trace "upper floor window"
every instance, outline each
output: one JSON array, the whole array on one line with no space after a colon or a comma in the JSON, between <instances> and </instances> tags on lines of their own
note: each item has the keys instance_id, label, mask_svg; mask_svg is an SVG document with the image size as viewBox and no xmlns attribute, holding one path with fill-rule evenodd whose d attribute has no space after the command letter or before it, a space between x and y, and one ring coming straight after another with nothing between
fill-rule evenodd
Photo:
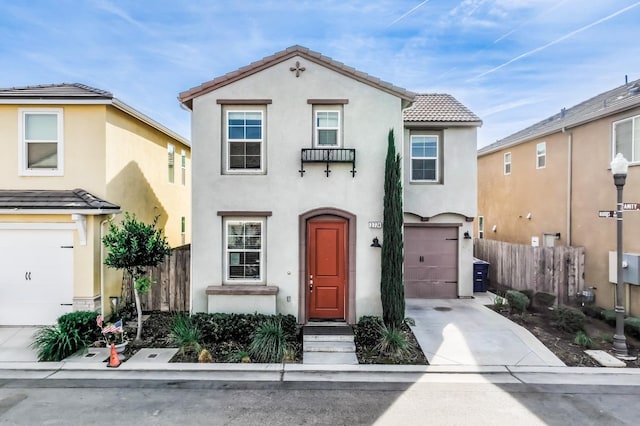
<instances>
[{"instance_id":1,"label":"upper floor window","mask_svg":"<svg viewBox=\"0 0 640 426\"><path fill-rule=\"evenodd\" d=\"M336 147L340 146L340 115L339 111L329 111L317 110L315 113L315 143L317 147Z\"/></svg>"},{"instance_id":2,"label":"upper floor window","mask_svg":"<svg viewBox=\"0 0 640 426\"><path fill-rule=\"evenodd\" d=\"M62 176L64 155L63 144L63 109L19 109L20 130L19 141L19 174L27 176Z\"/></svg>"},{"instance_id":3,"label":"upper floor window","mask_svg":"<svg viewBox=\"0 0 640 426\"><path fill-rule=\"evenodd\" d=\"M182 185L186 185L186 154L185 150L181 150L181 183Z\"/></svg>"},{"instance_id":4,"label":"upper floor window","mask_svg":"<svg viewBox=\"0 0 640 426\"><path fill-rule=\"evenodd\" d=\"M618 121L613 124L613 157L618 153L622 153L625 158L631 162L635 162L640 161L640 116L636 116L630 118Z\"/></svg>"},{"instance_id":5,"label":"upper floor window","mask_svg":"<svg viewBox=\"0 0 640 426\"><path fill-rule=\"evenodd\" d=\"M511 153L509 152L504 154L504 175L510 175L511 173Z\"/></svg>"},{"instance_id":6,"label":"upper floor window","mask_svg":"<svg viewBox=\"0 0 640 426\"><path fill-rule=\"evenodd\" d=\"M173 144L169 144L167 145L168 157L168 182L170 183L174 183L175 177L175 165L174 167L175 161L175 148Z\"/></svg>"},{"instance_id":7,"label":"upper floor window","mask_svg":"<svg viewBox=\"0 0 640 426\"><path fill-rule=\"evenodd\" d=\"M434 135L411 135L411 181L422 181L435 182L439 181L439 157L438 136Z\"/></svg>"},{"instance_id":8,"label":"upper floor window","mask_svg":"<svg viewBox=\"0 0 640 426\"><path fill-rule=\"evenodd\" d=\"M227 165L226 170L229 172L235 172L250 171L257 172L262 171L263 167L262 155L263 149L263 111L237 111L231 110L227 112Z\"/></svg>"},{"instance_id":9,"label":"upper floor window","mask_svg":"<svg viewBox=\"0 0 640 426\"><path fill-rule=\"evenodd\" d=\"M264 219L239 218L235 219L228 218L225 222L225 282L262 282L264 273L263 266L263 258L264 236L263 237Z\"/></svg>"},{"instance_id":10,"label":"upper floor window","mask_svg":"<svg viewBox=\"0 0 640 426\"><path fill-rule=\"evenodd\" d=\"M479 239L483 239L484 237L484 218L483 216L479 216L478 219L478 237Z\"/></svg>"},{"instance_id":11,"label":"upper floor window","mask_svg":"<svg viewBox=\"0 0 640 426\"><path fill-rule=\"evenodd\" d=\"M546 166L546 142L541 142L536 145L536 168L538 169L545 168Z\"/></svg>"}]
</instances>

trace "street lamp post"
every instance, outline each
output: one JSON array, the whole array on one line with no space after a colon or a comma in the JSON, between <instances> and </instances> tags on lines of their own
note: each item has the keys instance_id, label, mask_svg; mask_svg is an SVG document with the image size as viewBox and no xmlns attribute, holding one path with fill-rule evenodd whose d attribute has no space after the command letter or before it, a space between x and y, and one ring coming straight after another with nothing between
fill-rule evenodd
<instances>
[{"instance_id":1,"label":"street lamp post","mask_svg":"<svg viewBox=\"0 0 640 426\"><path fill-rule=\"evenodd\" d=\"M616 213L617 231L617 274L616 297L615 309L616 315L616 329L613 338L613 351L617 358L627 358L629 357L624 330L624 315L625 311L624 304L623 254L623 188L625 184L628 168L628 162L621 153L618 153L611 163L611 170L617 190L617 209Z\"/></svg>"}]
</instances>

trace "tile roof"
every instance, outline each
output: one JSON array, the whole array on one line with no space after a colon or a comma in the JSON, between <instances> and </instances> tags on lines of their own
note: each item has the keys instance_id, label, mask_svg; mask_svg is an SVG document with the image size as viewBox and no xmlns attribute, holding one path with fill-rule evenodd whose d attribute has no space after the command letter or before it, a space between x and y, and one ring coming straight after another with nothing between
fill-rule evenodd
<instances>
[{"instance_id":1,"label":"tile roof","mask_svg":"<svg viewBox=\"0 0 640 426\"><path fill-rule=\"evenodd\" d=\"M40 99L44 98L51 99L100 99L109 100L113 99L113 95L109 92L88 86L77 83L63 83L61 84L52 84L31 86L4 88L0 88L0 99L11 99L15 98L22 99Z\"/></svg>"},{"instance_id":2,"label":"tile roof","mask_svg":"<svg viewBox=\"0 0 640 426\"><path fill-rule=\"evenodd\" d=\"M465 123L473 125L482 125L481 119L451 95L445 94L420 94L416 96L415 101L412 106L404 110L404 119L405 123L417 122L442 123Z\"/></svg>"},{"instance_id":3,"label":"tile roof","mask_svg":"<svg viewBox=\"0 0 640 426\"><path fill-rule=\"evenodd\" d=\"M82 189L75 189L73 190L0 190L0 210L10 209L19 210L108 210L119 210L120 206L101 199L93 195Z\"/></svg>"},{"instance_id":4,"label":"tile roof","mask_svg":"<svg viewBox=\"0 0 640 426\"><path fill-rule=\"evenodd\" d=\"M562 108L560 112L496 142L478 150L478 155L485 155L509 146L513 146L524 142L560 131L564 128L570 128L630 109L640 107L640 79L620 86L591 98L570 108Z\"/></svg>"},{"instance_id":5,"label":"tile roof","mask_svg":"<svg viewBox=\"0 0 640 426\"><path fill-rule=\"evenodd\" d=\"M369 75L307 48L297 45L295 45L243 67L183 92L179 94L179 101L191 110L193 99L229 84L242 79L293 57L299 56L310 61L326 67L346 76L384 91L409 101L414 99L415 93L409 91Z\"/></svg>"}]
</instances>

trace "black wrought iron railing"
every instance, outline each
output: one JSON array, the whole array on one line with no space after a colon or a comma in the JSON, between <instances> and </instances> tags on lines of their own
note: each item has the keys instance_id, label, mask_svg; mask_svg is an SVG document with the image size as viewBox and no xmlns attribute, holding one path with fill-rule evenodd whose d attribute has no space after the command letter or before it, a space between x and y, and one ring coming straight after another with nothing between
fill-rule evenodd
<instances>
[{"instance_id":1,"label":"black wrought iron railing","mask_svg":"<svg viewBox=\"0 0 640 426\"><path fill-rule=\"evenodd\" d=\"M338 148L309 148L305 149L301 149L301 168L299 171L302 177L306 171L305 172L304 165L306 163L326 163L325 173L327 178L331 172L330 167L330 163L350 163L352 167L351 173L353 178L355 175L356 149Z\"/></svg>"}]
</instances>

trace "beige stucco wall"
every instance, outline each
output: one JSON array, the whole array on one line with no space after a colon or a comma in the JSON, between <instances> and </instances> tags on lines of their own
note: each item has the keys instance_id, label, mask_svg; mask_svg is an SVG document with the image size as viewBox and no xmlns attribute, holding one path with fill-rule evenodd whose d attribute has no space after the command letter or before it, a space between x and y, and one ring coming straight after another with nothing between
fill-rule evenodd
<instances>
[{"instance_id":1,"label":"beige stucco wall","mask_svg":"<svg viewBox=\"0 0 640 426\"><path fill-rule=\"evenodd\" d=\"M192 129L194 156L192 270L193 311L207 311L206 286L222 284L222 218L216 215L218 211L272 211L266 222L266 284L278 286L277 306L279 312L298 315L299 291L299 216L317 208L338 208L355 215L357 241L354 255L356 264L355 293L356 317L381 313L379 292L380 250L369 246L376 235L382 240L382 230L368 228L368 221L382 221L382 200L385 156L389 129L395 129L398 150L402 151L402 116L400 99L301 58L292 58L280 64L195 99L193 104ZM272 103L266 107L266 175L221 175L222 106L216 103L216 99L271 99ZM300 149L312 147L312 107L306 99L349 99L343 110L343 147L357 149L356 177L351 176L349 164L332 164L330 177L325 176L323 164L305 164L305 177L300 177ZM298 78L288 69L298 59L307 70Z\"/></svg>"},{"instance_id":2,"label":"beige stucco wall","mask_svg":"<svg viewBox=\"0 0 640 426\"><path fill-rule=\"evenodd\" d=\"M608 252L616 250L616 220L611 218L598 218L599 210L616 210L616 190L610 170L612 130L614 121L640 114L640 109L605 118L542 138L478 157L478 189L479 201L478 215L485 217L485 238L524 244L530 244L532 235L538 235L542 246L542 234L560 232L561 238L556 245L585 246L585 287L596 286L596 303L604 308L613 309L615 296L615 285L608 282L609 270ZM640 253L640 211L626 211L624 215L624 252ZM624 202L640 202L640 163L630 165L624 192ZM640 286L627 286L627 308L631 315L640 316ZM547 141L547 168L535 170L535 152L536 142ZM503 176L503 153L512 152L512 176ZM569 164L569 146L572 146L571 165L571 185L568 184ZM569 188L571 188L570 217L567 209ZM493 224L497 225L497 232L491 232ZM530 211L532 215L531 221L525 218ZM477 221L474 227L477 235Z\"/></svg>"},{"instance_id":3,"label":"beige stucco wall","mask_svg":"<svg viewBox=\"0 0 640 426\"><path fill-rule=\"evenodd\" d=\"M108 201L120 205L123 211L136 212L144 221L151 221L155 213L161 215L160 226L166 226L165 231L172 246L181 245L181 217L186 216L186 243L190 240L190 191L191 168L189 147L129 115L107 105L0 105L0 140L9 142L3 145L4 153L0 158L0 181L3 189L69 190L80 188ZM19 176L18 167L19 108L59 108L63 109L64 176ZM90 300L99 297L103 283L106 297L120 294L122 273L102 267L103 252L101 237L108 228L103 222L110 217L104 215L88 216L86 222L87 244L81 245L78 232L74 232L74 298ZM61 223L74 223L70 214L41 214L0 215L0 222ZM176 146L176 184L167 184L167 147L169 141ZM187 152L187 185L181 186L180 155L182 148Z\"/></svg>"}]
</instances>

